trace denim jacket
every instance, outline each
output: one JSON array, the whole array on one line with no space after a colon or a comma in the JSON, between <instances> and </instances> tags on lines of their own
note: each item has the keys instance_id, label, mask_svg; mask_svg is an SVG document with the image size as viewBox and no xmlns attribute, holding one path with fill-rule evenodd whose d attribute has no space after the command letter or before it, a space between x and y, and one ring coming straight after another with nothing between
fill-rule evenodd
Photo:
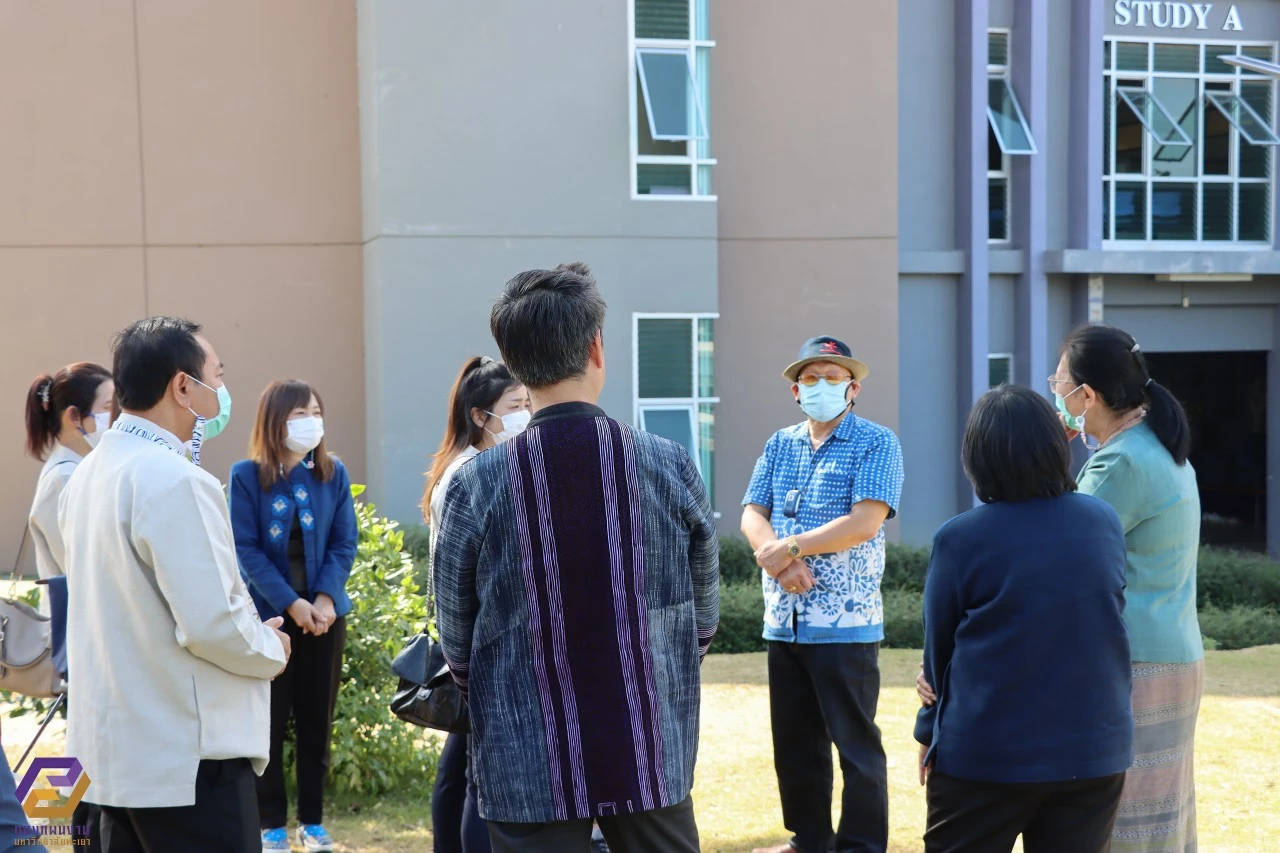
<instances>
[{"instance_id":1,"label":"denim jacket","mask_svg":"<svg viewBox=\"0 0 1280 853\"><path fill-rule=\"evenodd\" d=\"M261 489L258 464L245 459L232 466L230 489L230 510L238 561L253 600L263 620L280 615L299 597L290 583L288 549L290 534L296 514L302 527L310 601L323 592L333 599L336 616L345 616L353 607L345 589L357 551L358 531L348 474L340 461L334 460L334 475L326 482L319 481L312 470L301 464L267 490Z\"/></svg>"},{"instance_id":2,"label":"denim jacket","mask_svg":"<svg viewBox=\"0 0 1280 853\"><path fill-rule=\"evenodd\" d=\"M442 646L454 677L469 699L474 767L482 818L507 822L549 822L633 813L676 805L689 796L699 740L700 664L718 623L718 551L715 523L702 480L684 447L615 422L594 406L567 403L538 412L524 434L462 465L448 491L437 541L434 581Z\"/></svg>"}]
</instances>

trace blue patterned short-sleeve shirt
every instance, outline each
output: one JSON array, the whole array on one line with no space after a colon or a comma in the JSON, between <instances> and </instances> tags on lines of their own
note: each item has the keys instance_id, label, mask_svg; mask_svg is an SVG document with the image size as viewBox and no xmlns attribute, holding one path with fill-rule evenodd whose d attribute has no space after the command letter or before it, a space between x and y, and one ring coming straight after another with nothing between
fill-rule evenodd
<instances>
[{"instance_id":1,"label":"blue patterned short-sleeve shirt","mask_svg":"<svg viewBox=\"0 0 1280 853\"><path fill-rule=\"evenodd\" d=\"M810 531L850 513L855 504L870 499L888 504L891 518L897 513L904 475L900 442L892 430L850 414L816 452L812 447L807 422L778 431L768 442L758 461L742 504L755 504L770 510L772 526L780 539ZM764 572L762 578L765 601L764 636L766 640L803 643L878 642L884 638L881 584L885 567L885 537L883 527L874 538L843 552L804 557L818 584L806 594L790 594ZM796 518L783 515L788 491L801 490Z\"/></svg>"}]
</instances>

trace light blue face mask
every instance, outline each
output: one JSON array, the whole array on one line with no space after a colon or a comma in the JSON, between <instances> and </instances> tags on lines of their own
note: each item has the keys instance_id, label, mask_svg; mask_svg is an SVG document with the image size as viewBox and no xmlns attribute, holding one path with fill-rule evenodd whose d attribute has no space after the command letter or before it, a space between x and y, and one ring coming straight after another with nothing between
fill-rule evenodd
<instances>
[{"instance_id":1,"label":"light blue face mask","mask_svg":"<svg viewBox=\"0 0 1280 853\"><path fill-rule=\"evenodd\" d=\"M827 423L840 417L848 408L847 392L852 382L845 382L838 385L830 385L824 379L811 387L799 385L800 405L805 414L815 422Z\"/></svg>"},{"instance_id":2,"label":"light blue face mask","mask_svg":"<svg viewBox=\"0 0 1280 853\"><path fill-rule=\"evenodd\" d=\"M1079 415L1072 415L1068 410L1066 406L1066 397L1073 395L1081 389L1084 385L1081 385L1065 396L1055 393L1055 404L1060 414L1062 415L1065 426L1069 429L1078 432L1083 433L1085 424L1085 413L1083 412Z\"/></svg>"}]
</instances>

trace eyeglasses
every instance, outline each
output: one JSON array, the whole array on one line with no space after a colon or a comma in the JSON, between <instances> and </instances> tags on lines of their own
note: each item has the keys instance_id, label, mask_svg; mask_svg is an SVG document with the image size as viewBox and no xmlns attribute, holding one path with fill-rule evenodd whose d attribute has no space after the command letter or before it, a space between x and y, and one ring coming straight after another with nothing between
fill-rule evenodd
<instances>
[{"instance_id":1,"label":"eyeglasses","mask_svg":"<svg viewBox=\"0 0 1280 853\"><path fill-rule=\"evenodd\" d=\"M824 376L818 376L811 374L805 374L798 377L797 382L806 387L812 387L816 385L821 381L825 381L828 385L835 386L846 384L852 381L852 376L848 374L828 374Z\"/></svg>"},{"instance_id":2,"label":"eyeglasses","mask_svg":"<svg viewBox=\"0 0 1280 853\"><path fill-rule=\"evenodd\" d=\"M1047 377L1047 382L1051 393L1056 394L1061 393L1060 389L1064 386L1073 386L1073 381L1069 379L1061 379L1056 374Z\"/></svg>"}]
</instances>

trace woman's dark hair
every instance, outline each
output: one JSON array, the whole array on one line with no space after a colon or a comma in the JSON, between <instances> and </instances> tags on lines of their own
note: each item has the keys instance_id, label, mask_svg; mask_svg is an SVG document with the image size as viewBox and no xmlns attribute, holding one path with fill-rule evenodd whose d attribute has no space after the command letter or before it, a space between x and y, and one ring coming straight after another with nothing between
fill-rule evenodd
<instances>
[{"instance_id":1,"label":"woman's dark hair","mask_svg":"<svg viewBox=\"0 0 1280 853\"><path fill-rule=\"evenodd\" d=\"M1112 411L1122 414L1143 405L1147 408L1146 423L1180 466L1186 462L1191 446L1191 430L1183 407L1168 389L1151 379L1145 358L1133 336L1121 329L1104 325L1089 325L1078 328L1069 336L1063 349L1073 383L1089 385Z\"/></svg>"},{"instance_id":2,"label":"woman's dark hair","mask_svg":"<svg viewBox=\"0 0 1280 853\"><path fill-rule=\"evenodd\" d=\"M307 383L299 380L283 380L270 383L260 398L258 412L251 432L249 456L258 465L260 486L265 491L282 478L282 465L291 453L286 444L289 416L296 409L309 407L312 396L316 398L323 416L324 406L320 393ZM314 467L313 472L317 480L325 483L334 475L335 465L323 438L313 452Z\"/></svg>"},{"instance_id":3,"label":"woman's dark hair","mask_svg":"<svg viewBox=\"0 0 1280 853\"><path fill-rule=\"evenodd\" d=\"M423 517L429 521L430 500L435 487L448 467L467 447L480 444L484 429L475 423L471 414L474 409L491 411L507 391L521 384L503 363L484 356L472 357L464 366L455 381L450 394L445 434L428 473L422 504Z\"/></svg>"},{"instance_id":4,"label":"woman's dark hair","mask_svg":"<svg viewBox=\"0 0 1280 853\"><path fill-rule=\"evenodd\" d=\"M1003 385L985 393L977 402L970 413L962 445L963 468L983 503L1057 497L1077 489L1076 482L1070 471L1071 459L1069 444L1057 413L1044 398L1026 387Z\"/></svg>"},{"instance_id":5,"label":"woman's dark hair","mask_svg":"<svg viewBox=\"0 0 1280 853\"><path fill-rule=\"evenodd\" d=\"M161 401L170 382L176 374L183 373L202 382L206 353L196 336L201 332L201 325L180 318L157 316L135 322L118 334L114 343L113 376L121 409L135 411L149 411Z\"/></svg>"},{"instance_id":6,"label":"woman's dark hair","mask_svg":"<svg viewBox=\"0 0 1280 853\"><path fill-rule=\"evenodd\" d=\"M38 460L44 459L61 431L63 413L70 408L75 408L80 418L90 415L100 386L113 377L105 367L94 363L82 362L64 367L52 375L39 375L33 382L27 394L25 410L27 452Z\"/></svg>"},{"instance_id":7,"label":"woman's dark hair","mask_svg":"<svg viewBox=\"0 0 1280 853\"><path fill-rule=\"evenodd\" d=\"M491 311L491 332L510 371L521 383L532 389L544 388L585 374L594 342L603 329L606 307L589 267L580 261L561 265L554 270L532 270L521 273L509 281Z\"/></svg>"}]
</instances>

